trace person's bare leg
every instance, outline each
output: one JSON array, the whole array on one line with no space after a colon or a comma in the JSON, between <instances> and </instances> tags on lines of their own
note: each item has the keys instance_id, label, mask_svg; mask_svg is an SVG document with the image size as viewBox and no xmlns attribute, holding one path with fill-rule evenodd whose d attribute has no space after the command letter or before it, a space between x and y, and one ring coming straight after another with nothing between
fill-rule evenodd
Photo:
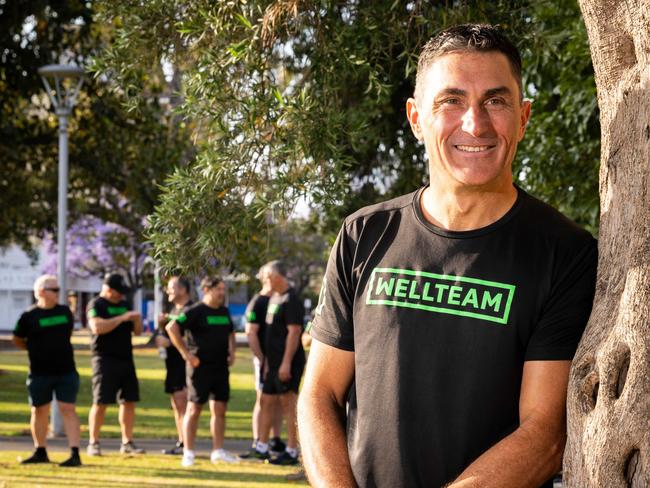
<instances>
[{"instance_id":1,"label":"person's bare leg","mask_svg":"<svg viewBox=\"0 0 650 488\"><path fill-rule=\"evenodd\" d=\"M282 431L283 411L279 396L275 395L273 399L275 400L272 404L272 421L271 426L273 437L281 438Z\"/></svg>"},{"instance_id":2,"label":"person's bare leg","mask_svg":"<svg viewBox=\"0 0 650 488\"><path fill-rule=\"evenodd\" d=\"M178 440L181 444L183 441L183 420L185 413L187 405L187 391L188 390L184 389L173 393L170 397L172 406L174 413L176 428L177 428Z\"/></svg>"},{"instance_id":3,"label":"person's bare leg","mask_svg":"<svg viewBox=\"0 0 650 488\"><path fill-rule=\"evenodd\" d=\"M122 439L122 444L133 441L133 433L135 417L135 402L124 402L119 405L119 421L121 429Z\"/></svg>"},{"instance_id":4,"label":"person's bare leg","mask_svg":"<svg viewBox=\"0 0 650 488\"><path fill-rule=\"evenodd\" d=\"M105 404L93 404L90 410L89 415L89 443L92 444L99 442L100 431L102 426L104 422L107 405Z\"/></svg>"},{"instance_id":5,"label":"person's bare leg","mask_svg":"<svg viewBox=\"0 0 650 488\"><path fill-rule=\"evenodd\" d=\"M259 430L261 415L261 396L262 394L260 390L256 390L256 399L252 414L252 426L253 440L255 441L259 439Z\"/></svg>"},{"instance_id":6,"label":"person's bare leg","mask_svg":"<svg viewBox=\"0 0 650 488\"><path fill-rule=\"evenodd\" d=\"M297 415L296 405L297 399L297 393L290 391L280 395L284 416L286 420L287 432L287 447L295 449L297 448L297 425L296 427Z\"/></svg>"},{"instance_id":7,"label":"person's bare leg","mask_svg":"<svg viewBox=\"0 0 650 488\"><path fill-rule=\"evenodd\" d=\"M33 441L35 447L46 447L49 418L50 403L48 403L40 406L31 408L31 414L30 425Z\"/></svg>"},{"instance_id":8,"label":"person's bare leg","mask_svg":"<svg viewBox=\"0 0 650 488\"><path fill-rule=\"evenodd\" d=\"M79 447L80 443L80 423L79 418L76 412L76 405L73 403L67 403L59 401L58 402L59 409L63 420L64 427L68 441L69 447Z\"/></svg>"},{"instance_id":9,"label":"person's bare leg","mask_svg":"<svg viewBox=\"0 0 650 488\"><path fill-rule=\"evenodd\" d=\"M210 421L210 425L212 437L212 445L213 450L221 449L224 443L225 429L225 415L227 407L227 403L222 401L209 400L211 417Z\"/></svg>"},{"instance_id":10,"label":"person's bare leg","mask_svg":"<svg viewBox=\"0 0 650 488\"><path fill-rule=\"evenodd\" d=\"M261 400L261 411L259 428L258 435L259 442L266 444L268 443L272 420L272 414L271 409L273 404L276 400L275 395L271 395L262 393Z\"/></svg>"},{"instance_id":11,"label":"person's bare leg","mask_svg":"<svg viewBox=\"0 0 650 488\"><path fill-rule=\"evenodd\" d=\"M199 418L202 409L202 405L191 401L188 402L183 422L183 436L185 449L193 450L195 441Z\"/></svg>"}]
</instances>

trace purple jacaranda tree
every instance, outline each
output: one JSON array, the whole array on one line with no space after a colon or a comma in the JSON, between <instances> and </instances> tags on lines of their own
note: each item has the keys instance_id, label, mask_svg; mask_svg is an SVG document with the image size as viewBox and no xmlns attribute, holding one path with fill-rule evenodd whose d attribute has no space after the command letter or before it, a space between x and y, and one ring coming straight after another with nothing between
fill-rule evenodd
<instances>
[{"instance_id":1,"label":"purple jacaranda tree","mask_svg":"<svg viewBox=\"0 0 650 488\"><path fill-rule=\"evenodd\" d=\"M67 232L66 267L67 271L70 275L85 278L92 276L101 276L107 272L118 271L124 274L129 284L134 290L142 287L145 261L149 248L140 235L136 235L130 230L113 222L105 222L96 217L90 216L83 216L70 225ZM46 254L43 265L43 272L56 274L57 243L51 236L47 236L44 241L44 246Z\"/></svg>"}]
</instances>

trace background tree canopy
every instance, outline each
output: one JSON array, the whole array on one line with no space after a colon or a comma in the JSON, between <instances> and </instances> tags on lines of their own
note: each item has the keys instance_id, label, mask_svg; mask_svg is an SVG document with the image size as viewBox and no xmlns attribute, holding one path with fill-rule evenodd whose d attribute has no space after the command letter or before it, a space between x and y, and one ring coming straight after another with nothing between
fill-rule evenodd
<instances>
[{"instance_id":1,"label":"background tree canopy","mask_svg":"<svg viewBox=\"0 0 650 488\"><path fill-rule=\"evenodd\" d=\"M515 162L515 177L521 186L555 206L595 233L598 220L599 123L593 75L585 30L578 7L573 1L461 1L265 0L195 1L177 0L103 0L92 3L96 22L112 39L96 51L92 67L99 80L105 80L117 102L126 100L133 120L147 115L157 83L168 75L175 90L176 117L170 117L171 129L184 123L192 132L197 155L191 164L178 166L165 181L147 232L164 267L193 271L205 266L250 262L250 253L265 254L253 238L271 234L271 227L286 220L298 201L306 201L315 212L299 226L304 235L317 232L332 240L346 215L364 205L412 191L428 180L425 150L411 134L405 114L405 101L412 93L419 50L430 37L449 25L470 21L500 24L523 51L525 95L533 100L533 116ZM138 144L134 126L131 156L149 165L158 159L162 141L149 138ZM127 170L139 185L153 175Z\"/></svg>"}]
</instances>

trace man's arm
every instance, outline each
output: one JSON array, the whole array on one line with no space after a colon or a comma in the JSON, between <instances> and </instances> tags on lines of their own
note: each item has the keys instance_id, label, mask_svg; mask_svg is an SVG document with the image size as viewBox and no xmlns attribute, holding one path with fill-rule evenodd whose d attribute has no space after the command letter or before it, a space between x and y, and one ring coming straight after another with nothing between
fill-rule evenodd
<instances>
[{"instance_id":1,"label":"man's arm","mask_svg":"<svg viewBox=\"0 0 650 488\"><path fill-rule=\"evenodd\" d=\"M298 425L304 466L312 487L331 487L335 486L339 488L356 487L349 459L345 430L345 405L348 392L354 376L354 353L329 346L313 339L303 385L298 404Z\"/></svg>"},{"instance_id":2,"label":"man's arm","mask_svg":"<svg viewBox=\"0 0 650 488\"><path fill-rule=\"evenodd\" d=\"M119 326L122 322L131 321L135 321L135 316L139 317L139 312L130 311L109 319L106 318L94 317L89 318L88 324L92 333L98 335L102 335L110 332Z\"/></svg>"},{"instance_id":3,"label":"man's arm","mask_svg":"<svg viewBox=\"0 0 650 488\"><path fill-rule=\"evenodd\" d=\"M12 341L14 345L20 349L25 350L27 350L27 342L25 338L19 337L15 335L12 336Z\"/></svg>"},{"instance_id":4,"label":"man's arm","mask_svg":"<svg viewBox=\"0 0 650 488\"><path fill-rule=\"evenodd\" d=\"M136 336L142 335L141 334L143 330L142 317L140 313L138 312L131 312L135 314L132 319L133 323L133 334Z\"/></svg>"},{"instance_id":5,"label":"man's arm","mask_svg":"<svg viewBox=\"0 0 650 488\"><path fill-rule=\"evenodd\" d=\"M288 324L287 327L288 333L285 342L284 354L278 373L279 379L284 382L288 381L291 377L291 364L299 343L302 329L302 326L297 324Z\"/></svg>"},{"instance_id":6,"label":"man's arm","mask_svg":"<svg viewBox=\"0 0 650 488\"><path fill-rule=\"evenodd\" d=\"M249 347L252 352L260 361L264 361L264 356L262 352L258 334L259 332L259 324L247 322L245 328Z\"/></svg>"},{"instance_id":7,"label":"man's arm","mask_svg":"<svg viewBox=\"0 0 650 488\"><path fill-rule=\"evenodd\" d=\"M177 348L182 357L189 362L191 366L195 368L199 366L200 362L198 358L190 352L182 336L180 327L175 320L171 320L165 328L173 345Z\"/></svg>"},{"instance_id":8,"label":"man's arm","mask_svg":"<svg viewBox=\"0 0 650 488\"><path fill-rule=\"evenodd\" d=\"M520 413L520 426L511 434L492 447L471 464L449 487L454 488L475 488L539 486L560 470L566 438L566 400L570 361L526 361L524 365L519 407Z\"/></svg>"}]
</instances>

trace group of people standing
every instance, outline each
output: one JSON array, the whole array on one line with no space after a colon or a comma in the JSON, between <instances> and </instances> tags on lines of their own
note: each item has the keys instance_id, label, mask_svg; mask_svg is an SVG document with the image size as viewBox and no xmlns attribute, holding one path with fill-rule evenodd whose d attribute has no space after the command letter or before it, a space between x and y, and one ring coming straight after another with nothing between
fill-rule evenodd
<instances>
[{"instance_id":1,"label":"group of people standing","mask_svg":"<svg viewBox=\"0 0 650 488\"><path fill-rule=\"evenodd\" d=\"M220 277L206 277L201 282L202 299L194 304L191 299L192 284L187 278L175 276L169 279L167 287L170 309L158 317L159 331L155 340L158 347L164 351L166 374L164 389L170 396L178 437L176 444L162 453L182 455L181 465L188 468L195 463L195 441L201 410L209 402L212 449L211 462L236 462L241 458L224 450L225 416L230 395L229 370L236 358L235 328L226 303L226 285ZM305 354L301 341L304 313L303 304L287 280L285 266L279 261L272 261L262 267L258 275L263 288L249 303L246 314L246 329L253 355L257 396L253 414L253 445L250 452L240 456L266 460L273 464L289 465L298 463L296 420L297 393L305 363ZM23 464L49 462L46 445L50 404L55 394L72 454L60 466L79 466L80 423L75 407L79 384L71 341L74 319L68 307L57 304L59 287L55 276L45 275L36 280L34 287L36 303L21 316L14 331L14 343L29 352L30 372L27 384L32 411L31 428L36 451ZM93 402L89 415L87 455L101 456L100 433L108 405L118 403L122 441L120 452L127 454L142 454L146 452L133 443L136 402L140 399L139 386L134 363L131 336L142 333L142 315L130 310L125 299L130 290L121 274L110 274L105 277L100 294L89 303L87 310L88 324L91 337ZM287 443L281 442L280 435L283 416L287 427Z\"/></svg>"}]
</instances>

